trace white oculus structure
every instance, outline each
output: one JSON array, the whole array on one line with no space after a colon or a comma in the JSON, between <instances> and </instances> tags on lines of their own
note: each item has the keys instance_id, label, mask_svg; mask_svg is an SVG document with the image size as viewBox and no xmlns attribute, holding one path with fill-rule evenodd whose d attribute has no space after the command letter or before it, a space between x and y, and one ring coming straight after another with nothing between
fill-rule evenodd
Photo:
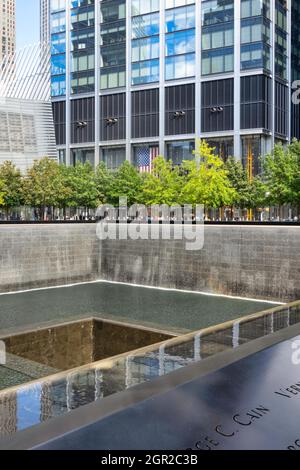
<instances>
[{"instance_id":1,"label":"white oculus structure","mask_svg":"<svg viewBox=\"0 0 300 470\"><path fill-rule=\"evenodd\" d=\"M13 161L23 173L33 164L34 160L40 159L47 156L56 160L57 154L55 140L55 135L50 94L50 49L48 44L43 43L26 47L18 52L5 56L0 68L0 164L7 160Z\"/></svg>"}]
</instances>

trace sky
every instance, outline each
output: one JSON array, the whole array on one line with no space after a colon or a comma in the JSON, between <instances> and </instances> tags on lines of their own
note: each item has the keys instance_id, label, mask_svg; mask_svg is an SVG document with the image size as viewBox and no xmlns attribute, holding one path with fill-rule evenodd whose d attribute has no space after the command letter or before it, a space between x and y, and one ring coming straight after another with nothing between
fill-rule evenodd
<instances>
[{"instance_id":1,"label":"sky","mask_svg":"<svg viewBox=\"0 0 300 470\"><path fill-rule=\"evenodd\" d=\"M17 24L16 22L17 34L17 49L20 49L29 44L33 44L39 41L39 0L16 0L16 16Z\"/></svg>"}]
</instances>

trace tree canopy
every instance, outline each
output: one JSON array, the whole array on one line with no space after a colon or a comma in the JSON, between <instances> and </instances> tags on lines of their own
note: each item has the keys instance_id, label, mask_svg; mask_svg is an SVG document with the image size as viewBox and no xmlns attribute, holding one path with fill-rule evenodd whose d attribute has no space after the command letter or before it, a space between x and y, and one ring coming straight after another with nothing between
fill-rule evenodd
<instances>
[{"instance_id":1,"label":"tree canopy","mask_svg":"<svg viewBox=\"0 0 300 470\"><path fill-rule=\"evenodd\" d=\"M195 155L195 160L183 162L183 168L185 171L185 182L181 192L181 201L188 204L202 204L208 208L219 208L227 205L231 205L235 197L235 190L231 184L229 177L229 173L222 159L214 153L214 149L209 146L206 141L197 141L197 148L194 153Z\"/></svg>"},{"instance_id":2,"label":"tree canopy","mask_svg":"<svg viewBox=\"0 0 300 470\"><path fill-rule=\"evenodd\" d=\"M47 207L53 207L57 205L57 190L56 183L58 179L59 167L55 161L46 157L40 160L35 161L32 167L27 172L26 176L23 180L22 190L24 203L29 206L37 208L40 213L40 217L43 218L43 214Z\"/></svg>"},{"instance_id":3,"label":"tree canopy","mask_svg":"<svg viewBox=\"0 0 300 470\"><path fill-rule=\"evenodd\" d=\"M1 204L5 209L8 213L11 208L17 207L21 205L22 201L22 180L20 170L10 161L5 161L0 167L0 184Z\"/></svg>"},{"instance_id":4,"label":"tree canopy","mask_svg":"<svg viewBox=\"0 0 300 470\"><path fill-rule=\"evenodd\" d=\"M166 161L162 156L156 158L153 164L152 172L145 175L144 178L142 190L142 201L146 206L155 205L160 205L165 204L171 206L178 204L180 193L182 186L182 177L180 176L179 167L173 165L171 161Z\"/></svg>"},{"instance_id":5,"label":"tree canopy","mask_svg":"<svg viewBox=\"0 0 300 470\"><path fill-rule=\"evenodd\" d=\"M280 144L275 145L273 152L267 156L263 162L263 170L262 179L265 185L266 191L266 197L265 204L282 206L286 204L289 204L297 208L298 216L300 215L300 143L297 141L293 141L290 145L284 146Z\"/></svg>"},{"instance_id":6,"label":"tree canopy","mask_svg":"<svg viewBox=\"0 0 300 470\"><path fill-rule=\"evenodd\" d=\"M86 162L85 164L79 163L72 167L69 167L68 172L68 180L71 190L71 196L69 202L69 207L77 207L96 208L99 202L98 199L98 193L94 169L90 163Z\"/></svg>"},{"instance_id":7,"label":"tree canopy","mask_svg":"<svg viewBox=\"0 0 300 470\"><path fill-rule=\"evenodd\" d=\"M10 211L18 206L25 205L35 208L41 218L49 207L62 209L83 207L88 209L106 203L118 206L120 198L127 197L127 204L166 205L203 204L207 209L227 207L245 209L263 208L271 205L280 206L287 204L297 208L300 216L300 142L294 141L289 145L276 145L271 153L262 160L262 173L250 179L241 162L230 157L226 162L204 141L199 140L191 160L185 161L179 166L161 156L157 157L152 164L152 172L141 175L138 169L126 161L116 171L108 170L102 161L95 170L90 163L79 163L75 166L60 165L48 157L35 161L23 176L13 163L8 161L0 165L0 205L8 216Z\"/></svg>"},{"instance_id":8,"label":"tree canopy","mask_svg":"<svg viewBox=\"0 0 300 470\"><path fill-rule=\"evenodd\" d=\"M136 168L128 162L126 161L116 171L111 173L111 180L107 187L107 202L115 206L119 205L119 199L126 196L128 205L132 205L140 202L140 200L142 189L142 178L140 174Z\"/></svg>"}]
</instances>

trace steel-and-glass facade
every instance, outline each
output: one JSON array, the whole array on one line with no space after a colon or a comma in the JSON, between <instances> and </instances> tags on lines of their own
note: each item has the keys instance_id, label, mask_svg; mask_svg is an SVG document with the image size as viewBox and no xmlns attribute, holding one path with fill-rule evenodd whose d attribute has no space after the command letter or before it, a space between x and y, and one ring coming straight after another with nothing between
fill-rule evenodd
<instances>
[{"instance_id":1,"label":"steel-and-glass facade","mask_svg":"<svg viewBox=\"0 0 300 470\"><path fill-rule=\"evenodd\" d=\"M48 43L50 40L50 4L49 0L40 0L40 41Z\"/></svg>"},{"instance_id":2,"label":"steel-and-glass facade","mask_svg":"<svg viewBox=\"0 0 300 470\"><path fill-rule=\"evenodd\" d=\"M126 159L138 165L148 151L153 157L159 153L179 164L183 159L191 158L196 136L207 139L225 159L232 154L246 165L253 161L253 172L259 171L259 156L270 150L276 141L287 142L295 136L299 137L299 111L291 104L292 80L300 77L299 40L299 4L293 0L51 0L52 82L52 97L60 158L68 164L88 160L95 164L103 160L109 168L115 169Z\"/></svg>"},{"instance_id":3,"label":"steel-and-glass facade","mask_svg":"<svg viewBox=\"0 0 300 470\"><path fill-rule=\"evenodd\" d=\"M16 9L15 0L0 0L0 64L5 56L9 55L15 52L16 40Z\"/></svg>"}]
</instances>

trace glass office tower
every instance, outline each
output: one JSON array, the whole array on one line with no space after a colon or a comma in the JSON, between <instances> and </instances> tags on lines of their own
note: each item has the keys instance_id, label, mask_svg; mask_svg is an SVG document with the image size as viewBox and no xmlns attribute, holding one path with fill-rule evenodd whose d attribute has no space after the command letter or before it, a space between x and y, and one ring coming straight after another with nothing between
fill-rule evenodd
<instances>
[{"instance_id":1,"label":"glass office tower","mask_svg":"<svg viewBox=\"0 0 300 470\"><path fill-rule=\"evenodd\" d=\"M50 4L49 0L40 0L40 41L48 43L50 39Z\"/></svg>"},{"instance_id":2,"label":"glass office tower","mask_svg":"<svg viewBox=\"0 0 300 470\"><path fill-rule=\"evenodd\" d=\"M12 54L15 52L16 38L16 13L15 0L0 0L0 64L6 55Z\"/></svg>"},{"instance_id":3,"label":"glass office tower","mask_svg":"<svg viewBox=\"0 0 300 470\"><path fill-rule=\"evenodd\" d=\"M255 173L259 170L259 156L269 152L276 141L288 142L294 136L299 137L299 112L291 104L292 80L300 76L299 51L299 1L289 0L51 0L52 84L52 95L57 141L61 160L71 165L78 161L105 162L109 168L115 169L126 159L138 165L143 156L161 154L178 164L192 157L196 137L206 138L225 160L232 155L239 159Z\"/></svg>"}]
</instances>

